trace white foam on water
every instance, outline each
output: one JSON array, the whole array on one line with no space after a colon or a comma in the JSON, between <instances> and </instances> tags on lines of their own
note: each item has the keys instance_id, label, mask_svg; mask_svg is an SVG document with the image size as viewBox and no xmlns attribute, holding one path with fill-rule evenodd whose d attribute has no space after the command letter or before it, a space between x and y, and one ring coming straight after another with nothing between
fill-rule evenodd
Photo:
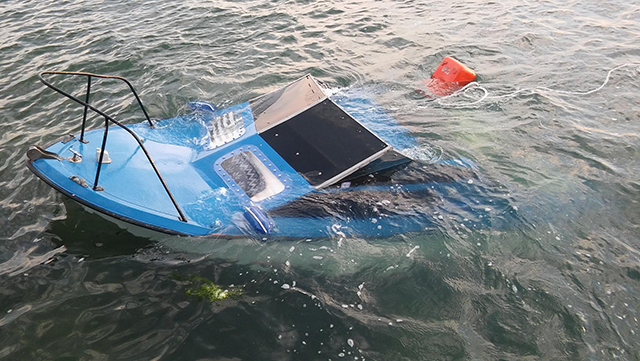
<instances>
[{"instance_id":1,"label":"white foam on water","mask_svg":"<svg viewBox=\"0 0 640 361\"><path fill-rule=\"evenodd\" d=\"M406 255L406 257L411 257L412 253L414 253L418 248L419 250L420 246L417 246L413 247Z\"/></svg>"}]
</instances>

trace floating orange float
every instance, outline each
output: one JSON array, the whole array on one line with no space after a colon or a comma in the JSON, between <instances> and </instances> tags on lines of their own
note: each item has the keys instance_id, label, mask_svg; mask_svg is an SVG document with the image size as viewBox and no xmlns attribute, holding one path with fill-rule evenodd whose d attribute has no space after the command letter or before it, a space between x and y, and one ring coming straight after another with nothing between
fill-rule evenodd
<instances>
[{"instance_id":1,"label":"floating orange float","mask_svg":"<svg viewBox=\"0 0 640 361\"><path fill-rule=\"evenodd\" d=\"M476 73L471 69L454 58L446 56L441 62L434 72L431 78L427 80L423 80L423 83L429 93L438 96L444 96L449 95L473 81L476 77ZM422 90L417 90L426 96L432 96L423 90Z\"/></svg>"}]
</instances>

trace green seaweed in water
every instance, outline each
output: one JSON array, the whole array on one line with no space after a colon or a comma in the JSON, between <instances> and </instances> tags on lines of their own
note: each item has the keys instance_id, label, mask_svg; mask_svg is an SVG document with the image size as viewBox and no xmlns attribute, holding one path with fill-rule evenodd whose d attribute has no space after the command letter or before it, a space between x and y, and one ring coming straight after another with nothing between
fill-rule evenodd
<instances>
[{"instance_id":1,"label":"green seaweed in water","mask_svg":"<svg viewBox=\"0 0 640 361\"><path fill-rule=\"evenodd\" d=\"M221 301L230 297L238 297L243 292L239 289L227 290L222 289L219 285L217 285L210 280L202 277L192 276L189 280L189 288L184 292L188 296L192 296L200 300L205 300L211 302Z\"/></svg>"}]
</instances>

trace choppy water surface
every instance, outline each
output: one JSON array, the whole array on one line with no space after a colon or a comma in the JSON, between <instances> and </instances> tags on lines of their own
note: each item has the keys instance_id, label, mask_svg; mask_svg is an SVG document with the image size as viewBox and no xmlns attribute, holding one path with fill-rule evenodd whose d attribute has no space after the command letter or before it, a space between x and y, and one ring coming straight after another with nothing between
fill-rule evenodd
<instances>
[{"instance_id":1,"label":"choppy water surface","mask_svg":"<svg viewBox=\"0 0 640 361\"><path fill-rule=\"evenodd\" d=\"M634 1L556 1L470 1L457 5L443 1L353 2L260 1L149 1L142 4L125 1L4 1L0 9L0 358L10 360L425 360L583 360L639 360L640 256L640 129L639 70L637 65L616 70L601 91L580 97L548 92L522 93L512 98L487 100L473 107L451 107L426 101L413 90L447 54L459 58L478 72L480 82L493 96L538 86L583 92L600 86L610 68L640 61L640 7ZM115 74L132 79L153 117L169 117L179 113L187 100L202 99L222 105L244 101L310 72L335 88L368 89L378 103L414 132L422 146L412 151L428 158L436 153L473 159L480 167L480 176L502 186L503 193L482 195L507 199L518 212L508 218L488 208L483 215L499 226L484 228L462 227L453 209L441 209L434 228L388 239L331 239L274 242L166 237L151 239L126 231L64 198L27 171L24 154L30 144L45 144L79 128L80 110L38 83L37 73L50 69ZM225 287L243 287L242 297L209 304L186 295L190 276L205 277ZM101 104L127 118L130 101L123 90L100 90ZM475 98L461 97L449 102L470 102Z\"/></svg>"}]
</instances>

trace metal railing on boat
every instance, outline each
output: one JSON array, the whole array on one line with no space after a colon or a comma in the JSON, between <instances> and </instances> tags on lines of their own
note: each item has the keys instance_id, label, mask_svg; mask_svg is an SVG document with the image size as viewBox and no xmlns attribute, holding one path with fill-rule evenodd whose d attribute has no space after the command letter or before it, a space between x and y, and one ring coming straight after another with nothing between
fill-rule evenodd
<instances>
[{"instance_id":1,"label":"metal railing on boat","mask_svg":"<svg viewBox=\"0 0 640 361\"><path fill-rule=\"evenodd\" d=\"M179 219L184 222L188 222L186 218L169 189L147 150L144 146L142 140L129 128L119 122L104 112L89 104L91 88L92 78L111 79L122 81L127 84L129 88L135 97L150 127L154 127L153 123L150 118L139 97L132 85L127 79L117 76L102 75L84 72L75 72L45 71L39 75L40 81L48 87L74 101L84 106L80 142L87 143L84 139L88 109L93 111L106 119L102 144L93 189L95 191L103 190L98 183L104 155L109 127L109 121L123 129L135 139L144 153L179 215ZM45 79L45 75L58 75L81 76L87 77L87 89L84 101L68 93L53 85Z\"/></svg>"}]
</instances>

